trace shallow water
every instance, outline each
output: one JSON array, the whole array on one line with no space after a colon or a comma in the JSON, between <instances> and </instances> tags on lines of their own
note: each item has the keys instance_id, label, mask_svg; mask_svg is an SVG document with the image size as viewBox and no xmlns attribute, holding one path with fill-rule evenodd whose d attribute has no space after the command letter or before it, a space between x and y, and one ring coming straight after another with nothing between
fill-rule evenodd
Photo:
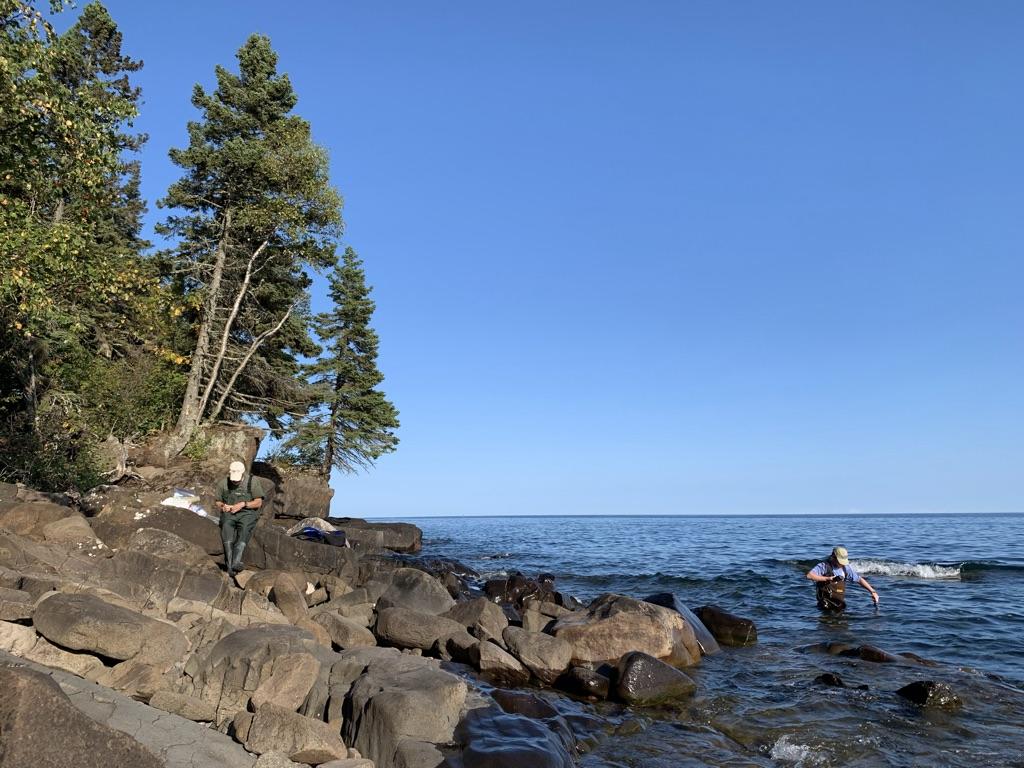
<instances>
[{"instance_id":1,"label":"shallow water","mask_svg":"<svg viewBox=\"0 0 1024 768\"><path fill-rule=\"evenodd\" d=\"M1024 766L1024 515L849 516L781 517L587 517L425 518L414 521L424 530L424 554L454 557L488 576L514 571L554 573L557 587L586 601L608 590L638 597L669 590L690 607L711 603L757 621L760 643L748 649L727 649L690 670L700 689L694 700L678 711L633 712L605 704L598 711L619 730L602 734L580 763L586 767L715 765L744 766L874 766L879 765ZM842 617L824 617L815 609L813 584L802 576L838 543L848 547L853 563L881 594L881 607L875 611L867 592L853 585L846 590L849 609ZM893 694L897 688L920 678L946 681L965 703L958 713L921 711ZM874 645L891 652L913 652L940 665L880 664L802 649L826 641ZM849 686L867 685L868 690L825 688L811 682L822 672L838 673Z\"/></svg>"}]
</instances>

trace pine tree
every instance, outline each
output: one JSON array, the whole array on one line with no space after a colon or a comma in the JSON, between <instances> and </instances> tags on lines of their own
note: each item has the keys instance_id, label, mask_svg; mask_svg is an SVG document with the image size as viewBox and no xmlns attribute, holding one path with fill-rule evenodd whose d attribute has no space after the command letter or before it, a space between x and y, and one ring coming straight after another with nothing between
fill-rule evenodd
<instances>
[{"instance_id":1,"label":"pine tree","mask_svg":"<svg viewBox=\"0 0 1024 768\"><path fill-rule=\"evenodd\" d=\"M398 411L378 388L384 378L377 366L378 336L370 325L375 308L360 260L352 248L346 248L342 262L330 276L329 289L334 306L333 311L316 316L315 328L326 349L324 356L308 368L309 375L323 393L324 403L319 412L299 423L293 436L282 447L299 465L316 466L320 476L327 481L333 467L349 473L372 465L377 458L396 449L399 440L394 432L399 426Z\"/></svg>"},{"instance_id":2,"label":"pine tree","mask_svg":"<svg viewBox=\"0 0 1024 768\"><path fill-rule=\"evenodd\" d=\"M308 334L308 269L327 269L335 264L334 243L341 230L341 198L329 184L327 154L311 140L309 123L290 112L298 101L287 76L277 73L277 57L267 37L252 35L238 52L239 74L216 67L217 88L210 94L197 84L191 101L202 114L202 120L188 123L189 147L171 150L170 157L186 174L171 186L159 205L175 210L157 231L176 240L176 246L162 254L166 277L175 282L190 309L195 332L188 383L169 452L180 452L198 426L226 415L260 417L277 429L285 418L303 413L309 406L309 392L300 375L299 356L315 356L319 350Z\"/></svg>"}]
</instances>

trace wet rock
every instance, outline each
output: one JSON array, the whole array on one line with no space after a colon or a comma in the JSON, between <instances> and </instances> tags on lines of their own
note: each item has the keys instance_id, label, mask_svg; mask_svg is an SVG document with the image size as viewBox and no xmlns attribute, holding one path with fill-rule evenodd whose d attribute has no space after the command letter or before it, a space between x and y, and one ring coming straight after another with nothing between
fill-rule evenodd
<instances>
[{"instance_id":1,"label":"wet rock","mask_svg":"<svg viewBox=\"0 0 1024 768\"><path fill-rule=\"evenodd\" d=\"M608 698L610 690L610 682L609 677L589 668L576 666L572 668L555 683L559 688L569 693L582 697L603 700Z\"/></svg>"},{"instance_id":2,"label":"wet rock","mask_svg":"<svg viewBox=\"0 0 1024 768\"><path fill-rule=\"evenodd\" d=\"M393 573L390 584L381 595L377 603L377 611L395 607L412 609L419 612L440 615L454 607L455 602L443 585L436 579L422 571L412 568L400 568Z\"/></svg>"},{"instance_id":3,"label":"wet rock","mask_svg":"<svg viewBox=\"0 0 1024 768\"><path fill-rule=\"evenodd\" d=\"M479 651L478 647L481 642L471 635L463 628L451 634L440 637L432 650L433 654L446 661L454 661L471 665L479 669L481 662L476 655ZM496 663L491 659L486 659L483 664Z\"/></svg>"},{"instance_id":4,"label":"wet rock","mask_svg":"<svg viewBox=\"0 0 1024 768\"><path fill-rule=\"evenodd\" d=\"M245 744L246 749L257 754L275 751L282 752L295 762L310 764L317 764L347 757L347 749L331 725L301 715L273 704L266 704L257 710L246 735Z\"/></svg>"},{"instance_id":5,"label":"wet rock","mask_svg":"<svg viewBox=\"0 0 1024 768\"><path fill-rule=\"evenodd\" d=\"M3 735L0 763L4 768L22 768L30 766L45 766L49 768L109 768L113 766L131 766L135 768L162 768L163 764L155 755L129 736L92 720L73 705L59 685L47 676L28 669L0 665L0 731ZM59 727L59 739L53 730Z\"/></svg>"},{"instance_id":6,"label":"wet rock","mask_svg":"<svg viewBox=\"0 0 1024 768\"><path fill-rule=\"evenodd\" d=\"M550 685L568 668L572 655L572 648L565 640L541 633L529 632L521 628L509 626L503 631L503 638L510 653L531 671L535 677L543 683Z\"/></svg>"},{"instance_id":7,"label":"wet rock","mask_svg":"<svg viewBox=\"0 0 1024 768\"><path fill-rule=\"evenodd\" d=\"M534 719L542 719L558 717L559 711L547 701L536 694L502 689L495 689L490 695L505 713L521 715Z\"/></svg>"},{"instance_id":8,"label":"wet rock","mask_svg":"<svg viewBox=\"0 0 1024 768\"><path fill-rule=\"evenodd\" d=\"M562 595L554 590L554 577L549 574L540 574L537 579L529 579L518 571L504 578L488 580L484 586L484 591L488 598L499 603L513 606L518 609L522 608L525 601L532 599L561 605L564 601Z\"/></svg>"},{"instance_id":9,"label":"wet rock","mask_svg":"<svg viewBox=\"0 0 1024 768\"><path fill-rule=\"evenodd\" d=\"M594 600L585 612L577 612L559 619L551 629L552 635L570 644L573 664L615 662L625 654L637 650L676 665L692 665L700 660L701 652L692 628L679 613L650 603L615 594L606 594Z\"/></svg>"},{"instance_id":10,"label":"wet rock","mask_svg":"<svg viewBox=\"0 0 1024 768\"><path fill-rule=\"evenodd\" d=\"M720 644L733 647L741 647L755 644L757 640L757 631L753 620L739 617L725 611L714 605L706 605L695 609L694 613Z\"/></svg>"},{"instance_id":11,"label":"wet rock","mask_svg":"<svg viewBox=\"0 0 1024 768\"><path fill-rule=\"evenodd\" d=\"M696 691L696 685L686 674L650 655L640 652L631 652L620 659L617 669L615 691L618 698L629 704L645 706L654 706L666 704L691 696Z\"/></svg>"},{"instance_id":12,"label":"wet rock","mask_svg":"<svg viewBox=\"0 0 1024 768\"><path fill-rule=\"evenodd\" d=\"M835 687L846 687L846 685L839 675L832 673L824 673L817 676L814 680L815 683L821 685Z\"/></svg>"},{"instance_id":13,"label":"wet rock","mask_svg":"<svg viewBox=\"0 0 1024 768\"><path fill-rule=\"evenodd\" d=\"M867 645L863 645L858 647L852 648L839 652L839 655L846 657L852 657L875 663L894 663L900 661L898 657L874 646Z\"/></svg>"},{"instance_id":14,"label":"wet rock","mask_svg":"<svg viewBox=\"0 0 1024 768\"><path fill-rule=\"evenodd\" d=\"M342 650L359 647L375 646L377 642L372 632L360 623L344 617L333 611L326 611L316 615L314 620L326 630L332 643Z\"/></svg>"},{"instance_id":15,"label":"wet rock","mask_svg":"<svg viewBox=\"0 0 1024 768\"><path fill-rule=\"evenodd\" d=\"M898 695L919 706L939 708L952 711L960 709L963 702L948 684L929 680L916 681L897 690Z\"/></svg>"},{"instance_id":16,"label":"wet rock","mask_svg":"<svg viewBox=\"0 0 1024 768\"><path fill-rule=\"evenodd\" d=\"M521 715L507 714L497 707L472 709L460 725L455 739L463 746L461 755L451 758L448 764L455 768L543 768L572 768L571 745L551 729L546 722L534 720Z\"/></svg>"},{"instance_id":17,"label":"wet rock","mask_svg":"<svg viewBox=\"0 0 1024 768\"><path fill-rule=\"evenodd\" d=\"M401 648L418 648L422 650L430 650L439 639L465 630L458 622L435 615L399 607L391 607L380 611L375 629L376 636L382 643Z\"/></svg>"}]
</instances>

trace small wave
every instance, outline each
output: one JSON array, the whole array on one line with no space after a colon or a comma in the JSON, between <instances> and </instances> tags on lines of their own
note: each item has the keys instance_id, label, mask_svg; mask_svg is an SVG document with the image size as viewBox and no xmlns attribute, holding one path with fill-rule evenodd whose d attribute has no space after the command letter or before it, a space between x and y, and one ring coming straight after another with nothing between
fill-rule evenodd
<instances>
[{"instance_id":1,"label":"small wave","mask_svg":"<svg viewBox=\"0 0 1024 768\"><path fill-rule=\"evenodd\" d=\"M513 557L513 553L509 552L499 553L487 555L483 555L478 558L481 560L494 560L507 559Z\"/></svg>"},{"instance_id":2,"label":"small wave","mask_svg":"<svg viewBox=\"0 0 1024 768\"><path fill-rule=\"evenodd\" d=\"M850 563L859 573L901 577L907 577L925 579L959 579L961 576L963 564L950 565L907 563L879 560L854 560Z\"/></svg>"},{"instance_id":3,"label":"small wave","mask_svg":"<svg viewBox=\"0 0 1024 768\"><path fill-rule=\"evenodd\" d=\"M790 740L790 735L786 734L779 738L772 747L770 753L770 758L800 768L824 764L825 756L821 753L816 751L807 746L795 743Z\"/></svg>"}]
</instances>

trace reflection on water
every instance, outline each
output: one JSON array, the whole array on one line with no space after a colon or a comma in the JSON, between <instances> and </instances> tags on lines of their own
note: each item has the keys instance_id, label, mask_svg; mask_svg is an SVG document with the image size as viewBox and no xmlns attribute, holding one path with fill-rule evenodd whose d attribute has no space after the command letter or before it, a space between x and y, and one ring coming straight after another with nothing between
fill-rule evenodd
<instances>
[{"instance_id":1,"label":"reflection on water","mask_svg":"<svg viewBox=\"0 0 1024 768\"><path fill-rule=\"evenodd\" d=\"M1024 766L1024 656L1020 652L1024 626L1024 519L1020 516L901 516L882 518L845 516L766 518L490 518L417 520L428 543L423 554L452 556L485 574L551 571L559 588L586 600L608 590L640 597L669 590L692 608L709 602L757 621L760 643L751 649L727 649L690 670L699 687L697 697L677 712L632 712L606 703L597 708L609 724L580 763L586 767L718 765L741 766L875 766L879 765ZM822 616L814 606L813 586L802 574L841 543L882 595L880 609L874 609L867 591L856 588L847 593L850 610L839 616ZM922 678L949 682L965 704L959 713L921 710L895 695L897 688ZM798 649L829 641L914 653L940 663L933 668L912 663L884 664ZM848 688L823 687L812 681L823 672L839 675Z\"/></svg>"}]
</instances>

